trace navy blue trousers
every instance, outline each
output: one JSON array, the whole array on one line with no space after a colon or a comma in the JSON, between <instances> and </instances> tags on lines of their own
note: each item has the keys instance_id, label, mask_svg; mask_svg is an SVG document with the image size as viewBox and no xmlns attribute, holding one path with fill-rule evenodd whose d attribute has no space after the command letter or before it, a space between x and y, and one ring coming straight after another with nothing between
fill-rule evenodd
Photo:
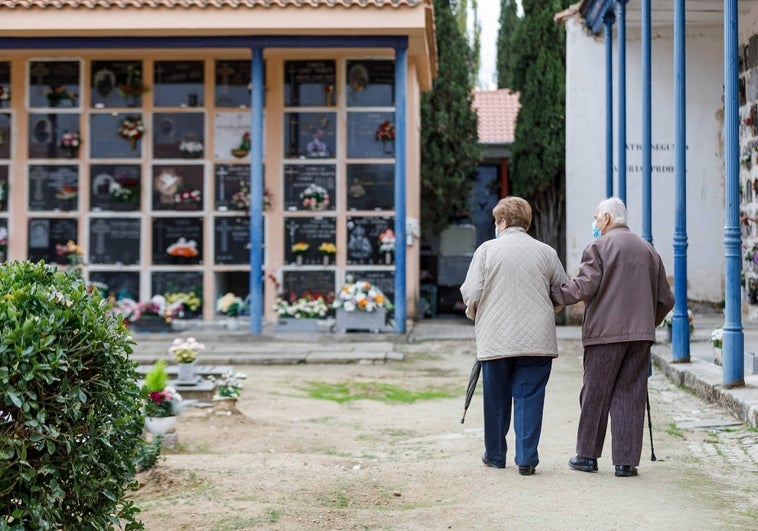
<instances>
[{"instance_id":1,"label":"navy blue trousers","mask_svg":"<svg viewBox=\"0 0 758 531\"><path fill-rule=\"evenodd\" d=\"M506 436L509 430L513 403L513 420L516 445L515 462L517 466L536 466L539 462L538 447L541 431L546 386L551 372L552 358L543 356L524 356L482 361L484 428L484 439L487 458L493 466L504 466L507 449Z\"/></svg>"}]
</instances>

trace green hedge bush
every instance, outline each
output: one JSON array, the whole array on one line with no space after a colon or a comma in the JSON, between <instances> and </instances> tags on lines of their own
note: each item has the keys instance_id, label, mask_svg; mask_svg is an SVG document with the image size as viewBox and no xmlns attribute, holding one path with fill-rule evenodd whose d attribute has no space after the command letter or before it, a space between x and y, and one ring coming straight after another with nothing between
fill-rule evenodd
<instances>
[{"instance_id":1,"label":"green hedge bush","mask_svg":"<svg viewBox=\"0 0 758 531\"><path fill-rule=\"evenodd\" d=\"M75 529L79 530L142 529L142 524L135 517L138 510L125 496L135 484L135 463L140 445L143 422L135 362L129 359L134 342L120 320L107 312L108 305L97 290L88 290L85 281L75 274L63 272L42 263L14 262L0 265L0 412L0 529Z\"/></svg>"}]
</instances>

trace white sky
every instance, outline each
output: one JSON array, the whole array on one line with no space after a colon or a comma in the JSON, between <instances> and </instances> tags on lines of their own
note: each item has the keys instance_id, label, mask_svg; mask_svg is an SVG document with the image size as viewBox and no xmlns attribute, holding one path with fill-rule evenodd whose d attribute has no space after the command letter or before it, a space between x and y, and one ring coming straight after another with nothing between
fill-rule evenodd
<instances>
[{"instance_id":1,"label":"white sky","mask_svg":"<svg viewBox=\"0 0 758 531\"><path fill-rule=\"evenodd\" d=\"M496 77L496 55L497 37L499 29L500 0L479 0L478 4L479 18L481 26L481 50L479 80L479 88L486 90L493 90L497 88Z\"/></svg>"}]
</instances>

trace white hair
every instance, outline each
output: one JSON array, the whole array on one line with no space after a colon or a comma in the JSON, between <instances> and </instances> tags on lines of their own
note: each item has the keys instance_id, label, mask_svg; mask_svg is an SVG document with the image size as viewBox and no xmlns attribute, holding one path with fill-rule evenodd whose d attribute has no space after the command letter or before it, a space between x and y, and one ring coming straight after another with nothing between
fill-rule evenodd
<instances>
[{"instance_id":1,"label":"white hair","mask_svg":"<svg viewBox=\"0 0 758 531\"><path fill-rule=\"evenodd\" d=\"M611 197L600 202L595 210L595 216L601 216L606 213L610 214L611 219L614 224L627 224L627 212L624 204L618 197Z\"/></svg>"}]
</instances>

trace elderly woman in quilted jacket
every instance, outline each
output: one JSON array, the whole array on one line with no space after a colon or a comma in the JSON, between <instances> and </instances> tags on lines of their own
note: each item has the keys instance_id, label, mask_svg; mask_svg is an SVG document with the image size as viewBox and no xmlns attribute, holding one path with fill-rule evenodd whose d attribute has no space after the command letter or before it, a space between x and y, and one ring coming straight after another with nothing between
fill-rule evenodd
<instances>
[{"instance_id":1,"label":"elderly woman in quilted jacket","mask_svg":"<svg viewBox=\"0 0 758 531\"><path fill-rule=\"evenodd\" d=\"M474 254L464 282L460 289L466 308L466 314L475 324L477 358L482 366L485 451L481 459L486 466L505 468L507 447L506 438L510 425L512 409L515 437L515 462L521 475L532 475L539 462L538 447L541 431L545 393L553 358L558 356L555 315L560 308L553 305L550 298L550 285L567 280L567 275L554 249L527 234L532 218L532 211L528 202L521 198L511 196L501 200L494 208L495 238L482 244Z\"/></svg>"}]
</instances>

